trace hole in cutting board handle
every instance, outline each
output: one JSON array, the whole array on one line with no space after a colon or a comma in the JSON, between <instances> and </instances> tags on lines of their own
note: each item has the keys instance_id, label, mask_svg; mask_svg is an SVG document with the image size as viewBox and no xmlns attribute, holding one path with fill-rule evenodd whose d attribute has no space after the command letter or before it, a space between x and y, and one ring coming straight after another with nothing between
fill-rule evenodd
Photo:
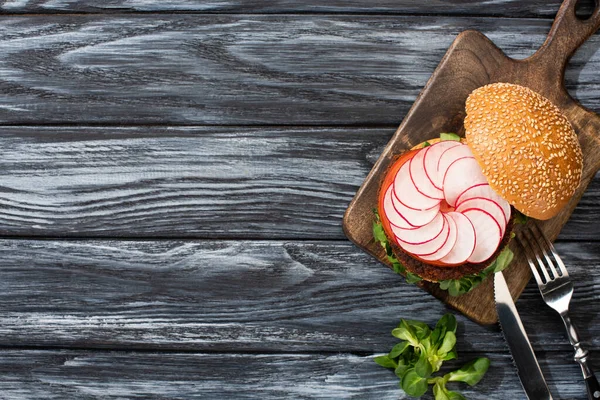
<instances>
[{"instance_id":1,"label":"hole in cutting board handle","mask_svg":"<svg viewBox=\"0 0 600 400\"><path fill-rule=\"evenodd\" d=\"M600 26L600 9L596 5L599 0L595 0L593 10L587 19L583 20L581 17L586 17L587 13L579 17L575 14L579 6L580 14L587 8L588 10L592 0L563 0L546 40L539 50L529 60L539 65L548 74L554 75L561 83L564 76L564 70L569 59L575 52Z\"/></svg>"},{"instance_id":2,"label":"hole in cutting board handle","mask_svg":"<svg viewBox=\"0 0 600 400\"><path fill-rule=\"evenodd\" d=\"M575 12L577 19L582 20L588 20L592 16L598 5L598 0L579 0L575 7Z\"/></svg>"}]
</instances>

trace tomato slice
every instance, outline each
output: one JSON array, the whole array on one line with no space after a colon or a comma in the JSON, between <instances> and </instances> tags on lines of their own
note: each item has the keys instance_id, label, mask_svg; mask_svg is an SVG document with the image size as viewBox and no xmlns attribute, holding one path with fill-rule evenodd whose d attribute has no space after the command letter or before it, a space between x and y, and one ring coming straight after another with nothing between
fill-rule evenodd
<instances>
[{"instance_id":1,"label":"tomato slice","mask_svg":"<svg viewBox=\"0 0 600 400\"><path fill-rule=\"evenodd\" d=\"M394 238L395 236L391 229L390 223L384 211L384 205L385 195L388 189L393 183L396 176L400 168L415 155L418 150L413 150L404 153L394 161L392 165L388 168L380 189L378 199L378 204L379 216L385 233L388 238Z\"/></svg>"}]
</instances>

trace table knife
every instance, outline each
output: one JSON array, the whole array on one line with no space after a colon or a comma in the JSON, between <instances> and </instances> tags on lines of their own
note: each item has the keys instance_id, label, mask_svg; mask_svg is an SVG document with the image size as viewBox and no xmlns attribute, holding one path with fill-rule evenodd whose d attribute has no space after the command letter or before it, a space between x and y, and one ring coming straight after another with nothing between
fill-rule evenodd
<instances>
[{"instance_id":1,"label":"table knife","mask_svg":"<svg viewBox=\"0 0 600 400\"><path fill-rule=\"evenodd\" d=\"M528 399L533 400L551 400L552 397L534 352L516 308L502 272L497 272L494 277L494 287L496 307L501 328L507 343L514 362L522 385Z\"/></svg>"}]
</instances>

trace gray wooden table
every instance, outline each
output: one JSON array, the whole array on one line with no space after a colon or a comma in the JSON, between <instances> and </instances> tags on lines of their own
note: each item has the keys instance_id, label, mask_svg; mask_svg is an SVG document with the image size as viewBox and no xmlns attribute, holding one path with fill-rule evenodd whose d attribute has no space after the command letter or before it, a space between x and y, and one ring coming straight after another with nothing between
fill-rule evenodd
<instances>
[{"instance_id":1,"label":"gray wooden table","mask_svg":"<svg viewBox=\"0 0 600 400\"><path fill-rule=\"evenodd\" d=\"M541 44L559 4L559 0L437 1L407 0L250 0L246 1L70 0L8 0L1 3L0 38L0 399L174 398L352 398L403 399L393 374L373 364L372 355L387 351L395 341L389 333L402 316L433 322L449 309L352 246L342 234L341 219L346 206L458 31L479 28L511 56L527 57ZM577 284L572 315L600 368L599 274L600 176L591 185L557 244ZM517 304L556 398L585 399L584 387L558 319L542 302L531 284ZM472 399L524 399L500 330L481 327L459 315L459 355L462 362L481 355L493 360L489 373L477 387L462 392ZM600 113L600 36L595 36L575 55L565 76L569 91L585 105Z\"/></svg>"}]
</instances>

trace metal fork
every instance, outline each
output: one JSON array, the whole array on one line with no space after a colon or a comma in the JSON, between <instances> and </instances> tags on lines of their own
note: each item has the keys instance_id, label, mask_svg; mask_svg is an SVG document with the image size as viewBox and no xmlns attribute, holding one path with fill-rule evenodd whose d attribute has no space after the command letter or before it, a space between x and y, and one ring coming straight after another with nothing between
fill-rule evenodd
<instances>
[{"instance_id":1,"label":"metal fork","mask_svg":"<svg viewBox=\"0 0 600 400\"><path fill-rule=\"evenodd\" d=\"M559 313L564 323L569 340L575 351L574 360L580 365L586 384L589 400L600 399L600 385L591 368L588 364L588 351L583 348L580 342L579 335L568 314L570 301L573 293L573 284L570 279L566 268L551 242L547 239L538 226L534 223L530 223L528 227L524 228L518 235L519 241L523 247L531 270L537 282L542 297L546 304Z\"/></svg>"}]
</instances>

